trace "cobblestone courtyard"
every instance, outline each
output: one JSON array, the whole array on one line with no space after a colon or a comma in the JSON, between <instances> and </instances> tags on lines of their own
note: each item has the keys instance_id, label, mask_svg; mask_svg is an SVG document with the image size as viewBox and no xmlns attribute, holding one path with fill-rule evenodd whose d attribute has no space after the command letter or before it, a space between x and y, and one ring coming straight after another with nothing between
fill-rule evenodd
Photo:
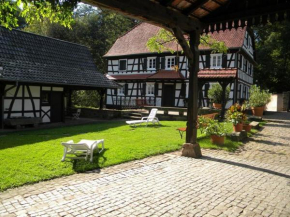
<instances>
[{"instance_id":1,"label":"cobblestone courtyard","mask_svg":"<svg viewBox=\"0 0 290 217\"><path fill-rule=\"evenodd\" d=\"M196 159L181 157L179 152L156 156L133 162L123 164L83 174L78 174L32 185L25 186L0 193L0 216L232 216L290 216L290 113L281 113L268 116L269 122L264 129L254 136L242 149L235 153L229 153L222 151L202 150L204 157L200 159Z\"/></svg>"}]
</instances>

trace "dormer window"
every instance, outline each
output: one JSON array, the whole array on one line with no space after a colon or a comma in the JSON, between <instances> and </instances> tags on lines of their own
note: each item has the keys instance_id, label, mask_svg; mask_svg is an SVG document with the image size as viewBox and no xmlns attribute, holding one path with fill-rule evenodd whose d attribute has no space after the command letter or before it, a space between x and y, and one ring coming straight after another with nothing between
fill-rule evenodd
<instances>
[{"instance_id":1,"label":"dormer window","mask_svg":"<svg viewBox=\"0 0 290 217\"><path fill-rule=\"evenodd\" d=\"M211 68L222 68L222 54L211 54Z\"/></svg>"},{"instance_id":2,"label":"dormer window","mask_svg":"<svg viewBox=\"0 0 290 217\"><path fill-rule=\"evenodd\" d=\"M175 57L166 57L166 69L172 69L175 65Z\"/></svg>"},{"instance_id":3,"label":"dormer window","mask_svg":"<svg viewBox=\"0 0 290 217\"><path fill-rule=\"evenodd\" d=\"M123 71L127 69L127 60L119 60L119 70Z\"/></svg>"},{"instance_id":4,"label":"dormer window","mask_svg":"<svg viewBox=\"0 0 290 217\"><path fill-rule=\"evenodd\" d=\"M156 58L154 57L152 58L148 58L147 65L148 63L147 68L147 69L151 70L155 70L156 68Z\"/></svg>"}]
</instances>

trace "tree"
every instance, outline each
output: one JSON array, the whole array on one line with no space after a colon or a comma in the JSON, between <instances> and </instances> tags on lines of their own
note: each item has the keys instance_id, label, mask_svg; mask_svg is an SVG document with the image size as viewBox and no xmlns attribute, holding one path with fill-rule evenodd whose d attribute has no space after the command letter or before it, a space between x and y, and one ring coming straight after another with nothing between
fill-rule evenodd
<instances>
[{"instance_id":1,"label":"tree","mask_svg":"<svg viewBox=\"0 0 290 217\"><path fill-rule=\"evenodd\" d=\"M77 4L81 0L40 0L36 1L32 0L0 0L0 25L9 28L18 27L19 16L25 18L26 22L30 23L36 20L39 21L43 20L44 18L49 20L50 22L63 24L61 25L65 26L70 27L73 20L73 9L76 9ZM20 11L20 14L17 13Z\"/></svg>"},{"instance_id":2,"label":"tree","mask_svg":"<svg viewBox=\"0 0 290 217\"><path fill-rule=\"evenodd\" d=\"M169 51L172 53L176 52L170 48L169 44L173 42L177 44L178 44L178 41L172 32L169 31L164 29L161 29L157 34L152 37L147 41L147 45L148 49L152 52L156 52L160 53L164 51ZM202 45L209 46L213 51L211 52L217 52L226 53L227 51L227 47L226 47L224 42L215 40L208 35L202 35L200 38L200 44Z\"/></svg>"},{"instance_id":3,"label":"tree","mask_svg":"<svg viewBox=\"0 0 290 217\"><path fill-rule=\"evenodd\" d=\"M259 84L263 89L268 89L272 92L281 92L290 90L290 44L289 40L290 36L290 22L286 21L278 24L272 24L270 23L264 26L255 27L254 29L256 40L255 38L256 46L256 59L258 64L255 68L254 75L254 79L255 83Z\"/></svg>"}]
</instances>

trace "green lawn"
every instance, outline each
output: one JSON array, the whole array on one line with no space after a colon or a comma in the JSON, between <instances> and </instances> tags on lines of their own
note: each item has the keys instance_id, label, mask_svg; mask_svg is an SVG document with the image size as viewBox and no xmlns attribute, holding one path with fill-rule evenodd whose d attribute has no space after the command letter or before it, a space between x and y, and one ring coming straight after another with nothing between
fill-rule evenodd
<instances>
[{"instance_id":1,"label":"green lawn","mask_svg":"<svg viewBox=\"0 0 290 217\"><path fill-rule=\"evenodd\" d=\"M111 122L69 127L12 133L5 135L0 135L0 157L1 161L0 168L0 191L28 183L36 182L62 176L117 164L129 161L180 149L185 140L180 138L177 128L185 126L185 122L181 121L162 121L162 126L140 126L133 128L119 121ZM82 139L89 139L94 140L101 139L105 139L105 151L99 155L95 155L93 164L83 160L67 160L63 162L60 161L63 154L63 148L60 143L73 139L76 142ZM217 146L210 143L209 138L202 136L198 133L199 141L202 148L221 148L230 151L234 150L241 144L239 143L226 140L226 144L222 147ZM228 124L229 131L232 131L232 125Z\"/></svg>"}]
</instances>

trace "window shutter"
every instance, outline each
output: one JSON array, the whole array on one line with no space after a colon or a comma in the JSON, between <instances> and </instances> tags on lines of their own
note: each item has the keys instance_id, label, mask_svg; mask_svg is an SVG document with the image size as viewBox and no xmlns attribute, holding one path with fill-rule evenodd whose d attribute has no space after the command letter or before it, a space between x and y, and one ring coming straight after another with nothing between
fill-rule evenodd
<instances>
[{"instance_id":1,"label":"window shutter","mask_svg":"<svg viewBox=\"0 0 290 217\"><path fill-rule=\"evenodd\" d=\"M223 54L222 57L222 68L227 68L227 54Z\"/></svg>"},{"instance_id":2,"label":"window shutter","mask_svg":"<svg viewBox=\"0 0 290 217\"><path fill-rule=\"evenodd\" d=\"M154 86L154 95L157 96L158 96L158 83L155 83Z\"/></svg>"},{"instance_id":3,"label":"window shutter","mask_svg":"<svg viewBox=\"0 0 290 217\"><path fill-rule=\"evenodd\" d=\"M184 83L182 83L180 96L185 97L186 95L186 84Z\"/></svg>"},{"instance_id":4,"label":"window shutter","mask_svg":"<svg viewBox=\"0 0 290 217\"><path fill-rule=\"evenodd\" d=\"M147 69L147 58L144 58L143 61L143 70L146 71Z\"/></svg>"},{"instance_id":5,"label":"window shutter","mask_svg":"<svg viewBox=\"0 0 290 217\"><path fill-rule=\"evenodd\" d=\"M146 95L146 83L143 83L142 94L142 95Z\"/></svg>"},{"instance_id":6,"label":"window shutter","mask_svg":"<svg viewBox=\"0 0 290 217\"><path fill-rule=\"evenodd\" d=\"M161 69L165 69L165 57L162 57L161 60Z\"/></svg>"},{"instance_id":7,"label":"window shutter","mask_svg":"<svg viewBox=\"0 0 290 217\"><path fill-rule=\"evenodd\" d=\"M242 55L240 53L239 58L239 68L242 68Z\"/></svg>"},{"instance_id":8,"label":"window shutter","mask_svg":"<svg viewBox=\"0 0 290 217\"><path fill-rule=\"evenodd\" d=\"M210 68L210 54L207 54L206 57L206 68Z\"/></svg>"},{"instance_id":9,"label":"window shutter","mask_svg":"<svg viewBox=\"0 0 290 217\"><path fill-rule=\"evenodd\" d=\"M158 71L160 67L160 58L158 56L156 59L156 71Z\"/></svg>"},{"instance_id":10,"label":"window shutter","mask_svg":"<svg viewBox=\"0 0 290 217\"><path fill-rule=\"evenodd\" d=\"M126 83L124 87L124 94L127 95L128 95L128 84Z\"/></svg>"}]
</instances>

